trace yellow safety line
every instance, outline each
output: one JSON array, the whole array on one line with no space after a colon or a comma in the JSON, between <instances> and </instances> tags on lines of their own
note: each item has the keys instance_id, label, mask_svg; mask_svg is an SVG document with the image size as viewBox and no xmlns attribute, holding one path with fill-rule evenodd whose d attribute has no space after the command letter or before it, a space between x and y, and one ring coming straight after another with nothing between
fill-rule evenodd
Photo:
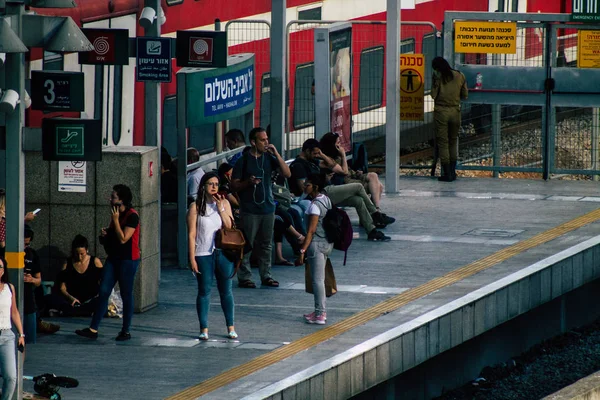
<instances>
[{"instance_id":1,"label":"yellow safety line","mask_svg":"<svg viewBox=\"0 0 600 400\"><path fill-rule=\"evenodd\" d=\"M24 262L25 253L23 252L6 252L5 254L5 258L8 264L8 268L11 269L24 269L25 261Z\"/></svg>"},{"instance_id":2,"label":"yellow safety line","mask_svg":"<svg viewBox=\"0 0 600 400\"><path fill-rule=\"evenodd\" d=\"M167 398L167 400L182 400L195 399L262 369L343 333L372 320L386 313L392 312L409 303L431 293L489 268L527 250L543 244L600 219L600 208L535 236L517 243L488 256L432 280L424 284L397 295L341 321L258 357L246 363L231 369Z\"/></svg>"}]
</instances>

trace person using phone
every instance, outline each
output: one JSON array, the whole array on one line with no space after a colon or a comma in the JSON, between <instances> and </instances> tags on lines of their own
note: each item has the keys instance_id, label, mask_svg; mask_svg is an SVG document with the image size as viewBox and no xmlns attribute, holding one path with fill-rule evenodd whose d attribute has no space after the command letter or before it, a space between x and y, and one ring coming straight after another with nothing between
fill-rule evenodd
<instances>
[{"instance_id":1,"label":"person using phone","mask_svg":"<svg viewBox=\"0 0 600 400\"><path fill-rule=\"evenodd\" d=\"M125 341L131 339L131 335L129 331L133 315L133 288L134 280L141 258L139 243L140 221L139 214L132 207L133 196L130 188L122 184L114 185L109 201L111 220L109 226L101 229L100 242L104 246L107 256L103 269L103 275L100 287L98 305L88 328L76 330L76 334L92 339L97 339L99 326L103 317L106 312L110 295L117 281L119 282L120 291L123 302L123 323L121 331L114 340Z\"/></svg>"},{"instance_id":2,"label":"person using phone","mask_svg":"<svg viewBox=\"0 0 600 400\"><path fill-rule=\"evenodd\" d=\"M17 366L15 354L15 336L12 329L12 323L18 333L18 349L23 353L25 344L25 337L19 312L17 308L17 303L14 286L9 283L7 267L8 267L6 260L0 258L0 360L0 370L3 380L1 400L7 400L12 399L17 383Z\"/></svg>"},{"instance_id":3,"label":"person using phone","mask_svg":"<svg viewBox=\"0 0 600 400\"><path fill-rule=\"evenodd\" d=\"M213 279L215 275L222 308L225 317L227 329L227 338L236 340L238 336L234 328L234 302L232 290L232 279L234 272L234 265L221 251L215 248L215 237L218 230L222 228L231 228L233 221L231 206L226 198L218 194L219 182L218 174L210 171L202 177L197 195L196 201L189 208L187 215L188 239L188 252L191 268L197 280L198 290L196 305L200 327L199 340L208 340L208 315L210 304L210 296Z\"/></svg>"},{"instance_id":4,"label":"person using phone","mask_svg":"<svg viewBox=\"0 0 600 400\"><path fill-rule=\"evenodd\" d=\"M239 193L240 199L242 229L246 235L248 242L254 244L252 253L258 261L262 287L278 287L279 283L271 275L271 254L275 215L275 204L272 191L272 172L279 169L283 177L288 178L291 174L289 168L275 147L269 143L268 137L265 129L260 126L250 131L249 138L252 146L250 150L244 153L234 166L231 185L232 190ZM252 280L252 273L250 267L250 254L246 254L238 273L238 286L242 288L255 288L256 284Z\"/></svg>"}]
</instances>

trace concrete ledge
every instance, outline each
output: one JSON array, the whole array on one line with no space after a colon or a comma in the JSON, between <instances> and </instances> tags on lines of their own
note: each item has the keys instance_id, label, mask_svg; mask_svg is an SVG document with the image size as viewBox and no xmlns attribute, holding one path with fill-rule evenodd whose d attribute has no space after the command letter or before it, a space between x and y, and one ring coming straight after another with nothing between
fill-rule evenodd
<instances>
[{"instance_id":1,"label":"concrete ledge","mask_svg":"<svg viewBox=\"0 0 600 400\"><path fill-rule=\"evenodd\" d=\"M265 399L298 398L298 393L310 392L313 399L329 398L332 393L337 393L337 398L348 398L388 380L468 340L600 277L600 235L560 252L490 284L351 348L335 356L248 395L242 399ZM260 377L261 371L254 373L253 381L269 381L266 377ZM237 382L222 389L235 390Z\"/></svg>"},{"instance_id":2,"label":"concrete ledge","mask_svg":"<svg viewBox=\"0 0 600 400\"><path fill-rule=\"evenodd\" d=\"M541 399L544 400L600 400L600 371L593 374L578 381L571 385L566 387L561 390Z\"/></svg>"}]
</instances>

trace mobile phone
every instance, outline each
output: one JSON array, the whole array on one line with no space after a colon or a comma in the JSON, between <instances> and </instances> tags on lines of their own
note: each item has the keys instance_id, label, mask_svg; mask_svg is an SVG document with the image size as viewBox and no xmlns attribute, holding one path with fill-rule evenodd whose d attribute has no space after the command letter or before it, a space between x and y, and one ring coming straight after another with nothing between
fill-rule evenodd
<instances>
[{"instance_id":1,"label":"mobile phone","mask_svg":"<svg viewBox=\"0 0 600 400\"><path fill-rule=\"evenodd\" d=\"M35 210L32 212L34 215L36 215L42 210L39 208Z\"/></svg>"},{"instance_id":2,"label":"mobile phone","mask_svg":"<svg viewBox=\"0 0 600 400\"><path fill-rule=\"evenodd\" d=\"M23 344L19 344L17 347L20 352L23 353L24 351L25 346Z\"/></svg>"}]
</instances>

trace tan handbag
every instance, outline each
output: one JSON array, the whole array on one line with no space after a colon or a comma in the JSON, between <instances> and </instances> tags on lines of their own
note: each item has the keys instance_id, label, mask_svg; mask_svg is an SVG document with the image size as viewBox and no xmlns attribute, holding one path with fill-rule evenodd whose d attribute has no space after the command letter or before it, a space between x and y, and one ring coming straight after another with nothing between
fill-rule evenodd
<instances>
[{"instance_id":1,"label":"tan handbag","mask_svg":"<svg viewBox=\"0 0 600 400\"><path fill-rule=\"evenodd\" d=\"M215 247L223 251L225 257L234 262L235 268L232 277L235 275L243 258L244 254L243 252L246 241L243 232L235 227L235 224L232 218L232 228L222 228L217 231L215 238Z\"/></svg>"},{"instance_id":2,"label":"tan handbag","mask_svg":"<svg viewBox=\"0 0 600 400\"><path fill-rule=\"evenodd\" d=\"M326 297L330 297L337 293L337 284L332 264L329 258L327 258L325 270L325 285ZM305 267L305 291L308 293L314 293L312 282L312 276L308 262L306 262Z\"/></svg>"}]
</instances>

